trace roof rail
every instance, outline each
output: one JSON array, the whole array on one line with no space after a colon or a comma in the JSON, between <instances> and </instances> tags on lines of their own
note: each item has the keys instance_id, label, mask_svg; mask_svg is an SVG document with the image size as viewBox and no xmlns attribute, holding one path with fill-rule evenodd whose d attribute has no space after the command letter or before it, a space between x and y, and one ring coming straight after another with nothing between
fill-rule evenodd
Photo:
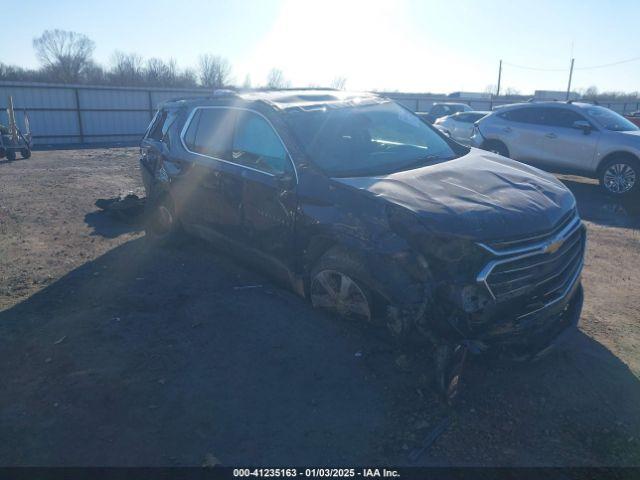
<instances>
[{"instance_id":1,"label":"roof rail","mask_svg":"<svg viewBox=\"0 0 640 480\"><path fill-rule=\"evenodd\" d=\"M339 89L330 87L297 87L277 88L261 87L250 89L246 91L256 91L260 92L265 91L327 91L325 90L334 91L339 91Z\"/></svg>"}]
</instances>

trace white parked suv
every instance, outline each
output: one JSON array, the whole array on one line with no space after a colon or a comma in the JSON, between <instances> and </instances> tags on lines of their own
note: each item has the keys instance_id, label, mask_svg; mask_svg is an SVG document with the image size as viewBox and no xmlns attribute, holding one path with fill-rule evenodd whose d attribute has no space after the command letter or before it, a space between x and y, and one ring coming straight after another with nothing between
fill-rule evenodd
<instances>
[{"instance_id":1,"label":"white parked suv","mask_svg":"<svg viewBox=\"0 0 640 480\"><path fill-rule=\"evenodd\" d=\"M608 193L619 196L626 196L637 192L640 188L640 129L622 116L604 107L585 103L557 102L538 102L503 106L475 123L471 145L558 173L572 173L599 179L602 186Z\"/></svg>"}]
</instances>

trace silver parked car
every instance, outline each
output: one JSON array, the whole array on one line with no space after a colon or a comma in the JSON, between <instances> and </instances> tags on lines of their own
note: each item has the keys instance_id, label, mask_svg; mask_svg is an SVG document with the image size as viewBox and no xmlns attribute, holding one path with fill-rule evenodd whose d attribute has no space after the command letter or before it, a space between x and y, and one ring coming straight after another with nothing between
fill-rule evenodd
<instances>
[{"instance_id":1,"label":"silver parked car","mask_svg":"<svg viewBox=\"0 0 640 480\"><path fill-rule=\"evenodd\" d=\"M548 170L560 173L572 173L599 179L602 186L608 193L619 196L632 194L640 190L640 129L622 116L605 107L583 103L559 102L541 102L509 105L498 109L475 123L472 145Z\"/></svg>"},{"instance_id":2,"label":"silver parked car","mask_svg":"<svg viewBox=\"0 0 640 480\"><path fill-rule=\"evenodd\" d=\"M490 113L489 111L467 111L465 112L460 112L444 117L439 118L434 122L434 126L458 142L468 145L471 141L474 127L474 123Z\"/></svg>"}]
</instances>

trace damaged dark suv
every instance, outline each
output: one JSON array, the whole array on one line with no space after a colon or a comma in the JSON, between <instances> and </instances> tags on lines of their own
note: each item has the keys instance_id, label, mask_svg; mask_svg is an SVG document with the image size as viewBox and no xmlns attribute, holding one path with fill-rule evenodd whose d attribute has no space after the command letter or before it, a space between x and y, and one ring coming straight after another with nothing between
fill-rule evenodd
<instances>
[{"instance_id":1,"label":"damaged dark suv","mask_svg":"<svg viewBox=\"0 0 640 480\"><path fill-rule=\"evenodd\" d=\"M148 199L148 237L164 241L183 231L209 240L271 272L317 306L346 317L384 325L399 339L423 339L435 349L439 382L445 390L455 385L465 351L478 352L491 349L526 358L547 350L558 338L575 327L581 312L583 295L580 280L586 237L573 195L552 175L488 152L462 146L439 133L401 105L375 95L326 90L285 90L243 93L221 92L210 97L172 100L160 107L142 142L141 168Z\"/></svg>"}]
</instances>

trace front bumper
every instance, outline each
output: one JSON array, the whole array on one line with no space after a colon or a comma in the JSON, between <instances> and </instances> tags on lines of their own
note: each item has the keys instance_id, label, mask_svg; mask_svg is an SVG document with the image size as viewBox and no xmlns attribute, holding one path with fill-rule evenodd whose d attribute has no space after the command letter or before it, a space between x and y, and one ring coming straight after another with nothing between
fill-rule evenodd
<instances>
[{"instance_id":1,"label":"front bumper","mask_svg":"<svg viewBox=\"0 0 640 480\"><path fill-rule=\"evenodd\" d=\"M489 350L511 358L524 360L542 357L563 343L576 331L583 305L583 289L579 278L563 299L546 308L518 318L510 322L501 324L498 328L486 331L477 341L481 350Z\"/></svg>"}]
</instances>

